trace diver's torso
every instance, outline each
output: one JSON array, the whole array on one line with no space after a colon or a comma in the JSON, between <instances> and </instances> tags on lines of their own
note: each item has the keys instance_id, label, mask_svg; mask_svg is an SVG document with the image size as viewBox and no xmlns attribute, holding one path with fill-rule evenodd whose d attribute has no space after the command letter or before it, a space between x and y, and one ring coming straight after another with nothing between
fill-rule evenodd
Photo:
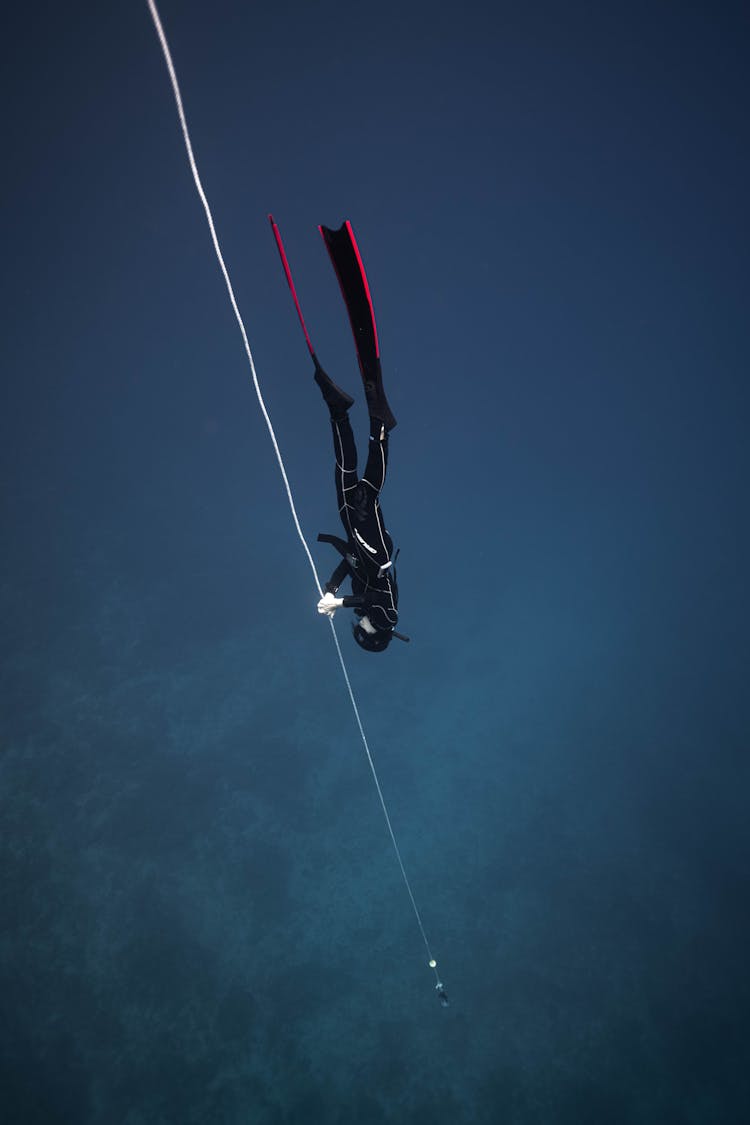
<instances>
[{"instance_id":1,"label":"diver's torso","mask_svg":"<svg viewBox=\"0 0 750 1125\"><path fill-rule=\"evenodd\" d=\"M393 551L393 542L385 527L385 523L380 505L363 482L361 482L341 512L341 520L349 539L355 546L357 555L368 572L372 571L376 573L392 559Z\"/></svg>"}]
</instances>

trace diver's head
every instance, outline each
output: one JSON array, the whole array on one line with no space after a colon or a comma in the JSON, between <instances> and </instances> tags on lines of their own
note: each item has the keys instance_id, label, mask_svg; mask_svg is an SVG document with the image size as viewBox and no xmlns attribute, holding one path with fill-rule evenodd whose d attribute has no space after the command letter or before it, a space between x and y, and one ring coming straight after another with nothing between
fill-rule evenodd
<instances>
[{"instance_id":1,"label":"diver's head","mask_svg":"<svg viewBox=\"0 0 750 1125\"><path fill-rule=\"evenodd\" d=\"M360 647L369 652L382 652L387 648L392 638L392 630L377 629L370 621L366 614L354 620L352 628L354 638Z\"/></svg>"}]
</instances>

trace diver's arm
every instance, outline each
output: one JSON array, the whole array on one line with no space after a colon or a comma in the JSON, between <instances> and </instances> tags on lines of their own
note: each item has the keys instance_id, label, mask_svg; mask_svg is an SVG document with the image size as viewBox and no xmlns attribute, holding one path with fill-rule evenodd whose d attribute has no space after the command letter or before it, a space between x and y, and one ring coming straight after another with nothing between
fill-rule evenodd
<instances>
[{"instance_id":1,"label":"diver's arm","mask_svg":"<svg viewBox=\"0 0 750 1125\"><path fill-rule=\"evenodd\" d=\"M324 588L325 593L318 603L317 607L319 614L325 614L332 618L337 608L344 606L358 605L363 599L350 596L343 598L336 596L342 583L351 572L348 559L343 558Z\"/></svg>"},{"instance_id":2,"label":"diver's arm","mask_svg":"<svg viewBox=\"0 0 750 1125\"><path fill-rule=\"evenodd\" d=\"M371 604L371 598L365 595L350 595L342 598L342 605L346 608L358 608L369 607Z\"/></svg>"},{"instance_id":3,"label":"diver's arm","mask_svg":"<svg viewBox=\"0 0 750 1125\"><path fill-rule=\"evenodd\" d=\"M368 608L372 605L372 598L366 595L349 595L342 598L338 597L331 591L327 589L324 595L319 601L317 606L319 614L324 614L333 617L337 608L355 608L359 609Z\"/></svg>"},{"instance_id":4,"label":"diver's arm","mask_svg":"<svg viewBox=\"0 0 750 1125\"><path fill-rule=\"evenodd\" d=\"M326 593L336 594L342 583L348 575L350 571L348 560L345 557L339 564L329 580L325 585L324 589Z\"/></svg>"}]
</instances>

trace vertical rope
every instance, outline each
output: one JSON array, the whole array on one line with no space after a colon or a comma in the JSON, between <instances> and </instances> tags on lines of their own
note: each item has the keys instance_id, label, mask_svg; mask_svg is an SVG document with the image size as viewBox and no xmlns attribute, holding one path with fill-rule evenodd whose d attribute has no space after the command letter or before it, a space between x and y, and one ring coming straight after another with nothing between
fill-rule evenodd
<instances>
[{"instance_id":1,"label":"vertical rope","mask_svg":"<svg viewBox=\"0 0 750 1125\"><path fill-rule=\"evenodd\" d=\"M180 90L171 54L156 5L154 0L147 0L150 12L161 46L172 86L186 150L196 189L204 209L216 255L226 286L233 311L239 327L250 368L257 399L271 439L284 484L295 528L308 560L319 596L323 593L314 561L300 524L288 478L275 433L261 391L247 334L219 243L211 211L201 182L190 138ZM329 618L333 638L357 724L377 791L388 830L402 875L427 952L430 965L438 976L422 921L402 859L365 733L333 621Z\"/></svg>"}]
</instances>

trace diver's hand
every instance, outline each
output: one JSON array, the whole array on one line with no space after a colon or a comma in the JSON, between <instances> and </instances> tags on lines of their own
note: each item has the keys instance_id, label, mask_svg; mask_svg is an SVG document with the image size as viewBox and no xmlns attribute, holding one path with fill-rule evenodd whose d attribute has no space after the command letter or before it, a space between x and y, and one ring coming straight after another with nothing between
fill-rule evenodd
<instances>
[{"instance_id":1,"label":"diver's hand","mask_svg":"<svg viewBox=\"0 0 750 1125\"><path fill-rule=\"evenodd\" d=\"M325 614L333 619L336 609L343 605L343 598L338 598L328 591L319 601L317 607L319 614Z\"/></svg>"}]
</instances>

